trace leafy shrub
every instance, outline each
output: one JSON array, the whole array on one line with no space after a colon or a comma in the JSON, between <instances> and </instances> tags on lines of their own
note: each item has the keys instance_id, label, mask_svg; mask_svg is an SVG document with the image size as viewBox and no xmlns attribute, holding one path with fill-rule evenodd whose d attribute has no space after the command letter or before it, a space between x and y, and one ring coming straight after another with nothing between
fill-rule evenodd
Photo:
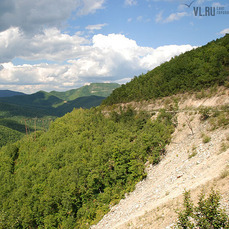
<instances>
[{"instance_id":1,"label":"leafy shrub","mask_svg":"<svg viewBox=\"0 0 229 229\"><path fill-rule=\"evenodd\" d=\"M197 205L195 208L190 196L190 192L189 191L185 191L184 196L184 201L183 205L184 209L179 212L178 213L178 219L175 228L181 228L188 229L195 228L206 229L229 228L229 218L225 211L220 208L220 194L212 189L212 190L208 197L206 198L203 190L201 194Z\"/></svg>"},{"instance_id":2,"label":"leafy shrub","mask_svg":"<svg viewBox=\"0 0 229 229\"><path fill-rule=\"evenodd\" d=\"M207 118L211 117L212 113L211 108L207 107L202 107L199 111L199 112L201 116L201 120L204 120L202 121L209 119Z\"/></svg>"}]
</instances>

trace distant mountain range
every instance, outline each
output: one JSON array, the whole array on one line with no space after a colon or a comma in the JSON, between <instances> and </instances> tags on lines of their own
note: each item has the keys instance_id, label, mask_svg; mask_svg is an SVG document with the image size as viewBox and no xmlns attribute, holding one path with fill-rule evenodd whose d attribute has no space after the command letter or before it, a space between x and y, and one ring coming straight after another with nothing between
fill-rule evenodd
<instances>
[{"instance_id":1,"label":"distant mountain range","mask_svg":"<svg viewBox=\"0 0 229 229\"><path fill-rule=\"evenodd\" d=\"M28 132L32 132L36 130L43 130L49 128L50 122L56 119L56 117L60 117L71 111L75 108L83 108L90 109L88 108L99 106L104 99L116 88L120 86L119 84L111 83L92 83L92 84L84 86L80 88L62 92L53 91L49 93L44 91L40 91L30 95L19 92L7 90L0 90L0 147L11 141L15 141Z\"/></svg>"},{"instance_id":2,"label":"distant mountain range","mask_svg":"<svg viewBox=\"0 0 229 229\"><path fill-rule=\"evenodd\" d=\"M110 95L112 91L121 86L117 83L91 83L90 85L86 85L77 89L73 89L65 92L51 91L49 94L57 97L63 100L70 101L80 97L95 95L96 96L106 97Z\"/></svg>"},{"instance_id":3,"label":"distant mountain range","mask_svg":"<svg viewBox=\"0 0 229 229\"><path fill-rule=\"evenodd\" d=\"M10 97L20 95L26 95L24 93L20 92L13 91L9 90L0 90L0 97Z\"/></svg>"},{"instance_id":4,"label":"distant mountain range","mask_svg":"<svg viewBox=\"0 0 229 229\"><path fill-rule=\"evenodd\" d=\"M17 116L17 115L29 117L41 117L46 115L57 116L61 116L68 112L72 111L75 108L89 108L97 106L109 95L111 94L114 89L119 87L121 85L114 83L92 83L77 89L70 90L65 92L61 92L53 91L49 93L44 91L40 91L33 94L27 95L19 92L15 92L6 90L1 90L0 95L2 95L0 99L0 117L8 115L8 117Z\"/></svg>"}]
</instances>

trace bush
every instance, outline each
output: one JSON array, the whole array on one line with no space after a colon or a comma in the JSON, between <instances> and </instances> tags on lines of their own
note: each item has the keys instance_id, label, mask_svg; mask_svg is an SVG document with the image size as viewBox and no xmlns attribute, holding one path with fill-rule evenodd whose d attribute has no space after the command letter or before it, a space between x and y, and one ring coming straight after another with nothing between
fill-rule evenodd
<instances>
[{"instance_id":1,"label":"bush","mask_svg":"<svg viewBox=\"0 0 229 229\"><path fill-rule=\"evenodd\" d=\"M195 208L194 205L190 197L190 193L189 191L185 191L184 196L184 210L180 211L178 214L178 219L175 228L187 228L185 229L193 228L208 229L225 228L229 228L229 218L228 216L223 209L220 208L220 194L212 189L212 190L208 197L206 199L203 190L199 198L199 202Z\"/></svg>"},{"instance_id":2,"label":"bush","mask_svg":"<svg viewBox=\"0 0 229 229\"><path fill-rule=\"evenodd\" d=\"M204 134L202 137L203 137L203 143L207 143L210 142L211 138L211 137Z\"/></svg>"},{"instance_id":3,"label":"bush","mask_svg":"<svg viewBox=\"0 0 229 229\"><path fill-rule=\"evenodd\" d=\"M210 108L206 107L202 107L199 112L201 116L201 120L203 121L208 119L211 115L211 113L212 113Z\"/></svg>"}]
</instances>

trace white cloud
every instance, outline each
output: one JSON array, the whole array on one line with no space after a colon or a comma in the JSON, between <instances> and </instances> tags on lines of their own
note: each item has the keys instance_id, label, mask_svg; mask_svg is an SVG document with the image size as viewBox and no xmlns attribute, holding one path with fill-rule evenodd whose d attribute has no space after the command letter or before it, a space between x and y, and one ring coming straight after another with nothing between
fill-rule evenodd
<instances>
[{"instance_id":1,"label":"white cloud","mask_svg":"<svg viewBox=\"0 0 229 229\"><path fill-rule=\"evenodd\" d=\"M101 34L94 35L91 44L85 39L76 35L71 36L63 33L56 29L51 29L45 30L43 34L37 35L28 40L26 36L16 28L12 28L4 32L0 33L0 53L5 55L0 58L6 60L1 63L0 74L0 85L6 85L8 89L21 90L27 92L34 92L38 90L65 90L79 86L87 82L98 82L111 81L122 82L134 76L150 70L174 56L194 48L190 45L178 46L163 46L156 49L149 47L142 47L137 45L136 41L128 38L120 34L110 34L106 36ZM38 60L43 59L60 61L55 64L44 63L35 65L27 64L17 66L13 65L11 61L14 57L18 57L29 60ZM12 40L6 38L12 36ZM8 56L7 59L2 57Z\"/></svg>"},{"instance_id":2,"label":"white cloud","mask_svg":"<svg viewBox=\"0 0 229 229\"><path fill-rule=\"evenodd\" d=\"M72 57L73 56L80 56L87 51L84 45L90 42L84 38L79 36L76 34L72 36L61 33L57 28L50 28L43 31L45 32L32 36L34 37L29 37L17 28L12 28L0 33L0 62L6 62L10 61L14 58L22 58L28 60L40 60L45 59L53 61L63 61Z\"/></svg>"},{"instance_id":3,"label":"white cloud","mask_svg":"<svg viewBox=\"0 0 229 229\"><path fill-rule=\"evenodd\" d=\"M227 28L223 30L220 32L220 34L225 35L225 34L229 34L229 28Z\"/></svg>"},{"instance_id":4,"label":"white cloud","mask_svg":"<svg viewBox=\"0 0 229 229\"><path fill-rule=\"evenodd\" d=\"M167 18L164 19L163 16L163 11L159 12L156 16L156 20L155 18L156 23L169 23L175 21L177 21L184 17L189 15L188 13L184 12L179 12L170 14Z\"/></svg>"},{"instance_id":5,"label":"white cloud","mask_svg":"<svg viewBox=\"0 0 229 229\"><path fill-rule=\"evenodd\" d=\"M125 5L130 5L128 6L136 5L137 4L137 0L125 0Z\"/></svg>"},{"instance_id":6,"label":"white cloud","mask_svg":"<svg viewBox=\"0 0 229 229\"><path fill-rule=\"evenodd\" d=\"M169 45L167 46L162 46L155 49L150 53L144 56L141 60L141 65L146 69L152 69L164 62L167 61L168 61L173 57L192 49L194 48L196 48L190 45L179 45L181 46L175 45Z\"/></svg>"},{"instance_id":7,"label":"white cloud","mask_svg":"<svg viewBox=\"0 0 229 229\"><path fill-rule=\"evenodd\" d=\"M72 14L74 12L78 15L85 15L96 12L95 11L104 7L105 0L48 0L50 1L44 0L0 0L0 31L4 31L11 27L18 27L24 31L28 33L33 33L36 31L40 31L48 27L59 27L63 25Z\"/></svg>"},{"instance_id":8,"label":"white cloud","mask_svg":"<svg viewBox=\"0 0 229 229\"><path fill-rule=\"evenodd\" d=\"M108 26L107 25L105 22L104 24L100 24L90 25L87 26L86 29L92 32L94 32L94 30L101 30L104 26Z\"/></svg>"},{"instance_id":9,"label":"white cloud","mask_svg":"<svg viewBox=\"0 0 229 229\"><path fill-rule=\"evenodd\" d=\"M103 9L104 7L105 0L82 0L81 3L81 7L79 11L78 10L78 15L86 15L91 13L95 13L95 11L99 9Z\"/></svg>"},{"instance_id":10,"label":"white cloud","mask_svg":"<svg viewBox=\"0 0 229 229\"><path fill-rule=\"evenodd\" d=\"M170 22L179 20L185 16L187 16L189 15L185 12L177 12L179 13L174 13L169 15L163 22L165 23L169 23Z\"/></svg>"}]
</instances>

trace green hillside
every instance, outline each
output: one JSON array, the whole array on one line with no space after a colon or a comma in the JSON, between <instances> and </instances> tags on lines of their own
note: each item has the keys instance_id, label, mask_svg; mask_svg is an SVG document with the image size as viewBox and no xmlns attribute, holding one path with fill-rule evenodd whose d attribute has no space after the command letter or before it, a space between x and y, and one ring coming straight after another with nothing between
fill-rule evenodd
<instances>
[{"instance_id":1,"label":"green hillside","mask_svg":"<svg viewBox=\"0 0 229 229\"><path fill-rule=\"evenodd\" d=\"M19 102L17 101L18 97L16 97L16 103L20 103L25 105L20 105L5 103L0 102L0 127L3 126L9 128L4 130L4 134L0 133L0 146L5 145L6 141L5 142L6 137L2 137L1 135L6 135L5 131L9 130L8 136L12 134L10 130L14 131L18 131L24 134L26 133L26 125L29 132L34 132L36 125L36 130L42 130L48 128L48 123L52 120L56 119L56 117L60 117L71 111L75 108L84 108L88 109L100 105L105 98L103 97L95 96L81 97L74 100L66 102L62 101L58 107L51 107L53 101L60 101L55 99L50 100L53 96L48 96L49 100L45 101L39 100L39 96L37 97L37 101L30 106L29 105L29 101L36 101L35 96L33 96L33 99L25 97L22 98L22 101ZM40 95L42 93L36 93L35 95ZM10 102L14 102L14 100L10 100ZM27 98L24 100L23 102L23 98ZM33 120L37 118L37 121ZM15 138L15 141L19 139Z\"/></svg>"},{"instance_id":2,"label":"green hillside","mask_svg":"<svg viewBox=\"0 0 229 229\"><path fill-rule=\"evenodd\" d=\"M229 33L223 38L213 41L202 47L195 49L173 58L170 61L163 64L146 74L136 77L130 82L113 91L113 93L102 103L105 105L110 105L125 102L146 100L156 98L172 95L181 92L196 91L216 85L222 85L228 80L229 72Z\"/></svg>"},{"instance_id":3,"label":"green hillside","mask_svg":"<svg viewBox=\"0 0 229 229\"><path fill-rule=\"evenodd\" d=\"M18 116L29 117L42 117L50 114L50 110L44 107L42 108L35 107L28 105L30 104L24 105L14 104L3 102L2 103L0 99L0 118L6 118ZM20 102L23 103L25 102ZM13 100L12 101L13 103Z\"/></svg>"},{"instance_id":4,"label":"green hillside","mask_svg":"<svg viewBox=\"0 0 229 229\"><path fill-rule=\"evenodd\" d=\"M74 100L77 98L82 97L94 95L97 96L106 97L110 95L114 89L118 88L120 85L116 83L90 83L92 84L81 87L77 89L73 89L65 92L60 92L54 91L50 92L50 95L53 95L63 100L69 101Z\"/></svg>"},{"instance_id":5,"label":"green hillside","mask_svg":"<svg viewBox=\"0 0 229 229\"><path fill-rule=\"evenodd\" d=\"M18 140L24 135L18 131L12 129L4 126L2 125L1 124L1 119L0 121L0 148L4 145L8 143L17 141Z\"/></svg>"},{"instance_id":6,"label":"green hillside","mask_svg":"<svg viewBox=\"0 0 229 229\"><path fill-rule=\"evenodd\" d=\"M1 103L1 101L5 103L14 104L22 106L26 106L40 108L50 108L55 107L62 104L63 102L64 101L48 93L43 91L39 91L39 92L29 95L16 96L10 97L1 98L0 101Z\"/></svg>"},{"instance_id":7,"label":"green hillside","mask_svg":"<svg viewBox=\"0 0 229 229\"><path fill-rule=\"evenodd\" d=\"M98 108L89 110L76 110L55 121L51 126L48 132L41 132L25 137L20 141L2 148L0 154L0 228L88 228L90 224L99 220L109 209L109 205L117 202L127 192L133 189L135 184L145 176L144 163L148 160L156 164L160 159L160 155L163 154L165 145L170 141L170 136L174 129L171 119L171 114L161 113L156 121L152 122L146 113L137 114L130 108L120 113L113 112L110 118L105 118Z\"/></svg>"},{"instance_id":8,"label":"green hillside","mask_svg":"<svg viewBox=\"0 0 229 229\"><path fill-rule=\"evenodd\" d=\"M19 95L26 95L23 93L9 90L0 90L0 97L9 97Z\"/></svg>"},{"instance_id":9,"label":"green hillside","mask_svg":"<svg viewBox=\"0 0 229 229\"><path fill-rule=\"evenodd\" d=\"M65 101L64 104L54 109L52 113L60 117L67 113L72 111L75 108L80 108L89 109L93 107L99 106L101 103L105 98L106 97L94 96L87 96L83 97L80 97L74 100L70 101Z\"/></svg>"}]
</instances>

